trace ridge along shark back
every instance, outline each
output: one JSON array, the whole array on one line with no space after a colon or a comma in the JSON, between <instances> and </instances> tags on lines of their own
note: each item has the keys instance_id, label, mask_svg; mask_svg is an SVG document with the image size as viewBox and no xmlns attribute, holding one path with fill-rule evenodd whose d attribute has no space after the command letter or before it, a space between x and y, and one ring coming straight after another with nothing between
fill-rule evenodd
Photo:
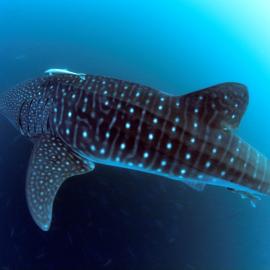
<instances>
[{"instance_id":1,"label":"ridge along shark back","mask_svg":"<svg viewBox=\"0 0 270 270\"><path fill-rule=\"evenodd\" d=\"M270 194L270 164L268 159L238 137L232 133L239 124L248 104L248 93L246 87L237 83L225 83L182 96L172 96L142 85L121 80L99 76L84 75L62 71L58 73L26 82L0 95L0 112L25 136L29 137L34 143L26 180L26 198L31 215L38 226L46 232L51 226L53 203L57 192L64 181L72 176L87 173L94 170L96 162L159 175L182 182L197 190L203 190L205 185L221 186L252 199L265 194Z\"/></svg>"}]
</instances>

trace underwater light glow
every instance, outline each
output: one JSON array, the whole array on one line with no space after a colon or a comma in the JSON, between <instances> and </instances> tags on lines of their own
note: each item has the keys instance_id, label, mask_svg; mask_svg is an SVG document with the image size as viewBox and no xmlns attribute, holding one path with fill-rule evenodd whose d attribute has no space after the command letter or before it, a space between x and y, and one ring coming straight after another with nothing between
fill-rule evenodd
<instances>
[{"instance_id":1,"label":"underwater light glow","mask_svg":"<svg viewBox=\"0 0 270 270\"><path fill-rule=\"evenodd\" d=\"M244 45L249 47L249 49L255 51L257 56L262 61L270 67L270 31L269 33L270 18L269 14L270 8L270 1L266 0L250 1L241 0L235 1L230 0L228 1L213 1L209 0L205 1L196 1L196 0L191 3L198 8L198 5L209 17L209 14L230 33L238 37Z\"/></svg>"}]
</instances>

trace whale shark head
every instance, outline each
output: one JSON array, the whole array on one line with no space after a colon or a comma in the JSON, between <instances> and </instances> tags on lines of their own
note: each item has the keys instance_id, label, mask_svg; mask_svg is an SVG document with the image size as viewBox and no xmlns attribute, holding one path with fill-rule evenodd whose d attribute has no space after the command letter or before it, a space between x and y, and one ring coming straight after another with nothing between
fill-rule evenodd
<instances>
[{"instance_id":1,"label":"whale shark head","mask_svg":"<svg viewBox=\"0 0 270 270\"><path fill-rule=\"evenodd\" d=\"M45 80L39 79L24 82L0 94L0 114L7 118L14 127L18 130L24 135L31 137L35 135L36 127L34 124L42 122L39 116L41 116L37 113L43 109L44 112L44 106L40 106L45 103L44 91L42 83ZM47 116L46 112L44 115Z\"/></svg>"},{"instance_id":2,"label":"whale shark head","mask_svg":"<svg viewBox=\"0 0 270 270\"><path fill-rule=\"evenodd\" d=\"M29 91L23 87L15 87L0 94L0 113L8 119L15 128L19 129L19 117L21 108L24 102L29 99L31 95Z\"/></svg>"}]
</instances>

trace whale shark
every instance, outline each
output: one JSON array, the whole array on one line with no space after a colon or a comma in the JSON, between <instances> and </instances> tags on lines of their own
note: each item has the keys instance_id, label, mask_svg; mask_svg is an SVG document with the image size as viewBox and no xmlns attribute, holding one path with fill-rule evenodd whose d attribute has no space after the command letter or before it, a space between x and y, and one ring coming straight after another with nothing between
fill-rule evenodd
<instances>
[{"instance_id":1,"label":"whale shark","mask_svg":"<svg viewBox=\"0 0 270 270\"><path fill-rule=\"evenodd\" d=\"M240 83L226 82L183 95L171 95L141 84L108 77L84 74L83 80L80 73L70 73L65 70L53 69L44 76L24 82L7 91L0 94L0 111L22 135L28 137L34 144L28 167L26 178L26 199L31 216L41 230L49 231L52 221L54 200L63 182L73 176L93 172L97 163L162 176L179 182L201 191L208 185L223 187L251 199L270 194L270 162L265 156L235 134L248 105L249 97L247 87Z\"/></svg>"}]
</instances>

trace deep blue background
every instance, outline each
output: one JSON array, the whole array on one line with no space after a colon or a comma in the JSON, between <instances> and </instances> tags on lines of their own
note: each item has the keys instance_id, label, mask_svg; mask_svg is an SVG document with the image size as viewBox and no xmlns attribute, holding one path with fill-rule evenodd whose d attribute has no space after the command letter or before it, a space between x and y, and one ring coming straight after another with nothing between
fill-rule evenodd
<instances>
[{"instance_id":1,"label":"deep blue background","mask_svg":"<svg viewBox=\"0 0 270 270\"><path fill-rule=\"evenodd\" d=\"M270 199L266 198L257 204L257 209L251 208L248 202L225 190L212 187L201 193L193 191L179 183L153 176L111 167L99 166L90 174L74 178L63 185L56 199L52 229L47 233L41 232L32 221L26 206L24 190L26 169L32 146L30 142L23 138L1 117L0 126L0 269L139 269L228 270L270 269ZM101 0L89 1L37 1L23 0L12 1L2 0L0 4L0 90L4 91L18 82L42 75L44 70L51 67L64 68L86 73L106 75L142 83L170 93L182 94L225 81L235 81L244 83L249 87L251 99L249 108L238 132L245 139L265 154L270 156L269 101L270 39L267 33L267 12L270 8L266 1L250 1L248 6L244 1L207 1L170 0L142 1Z\"/></svg>"}]
</instances>

